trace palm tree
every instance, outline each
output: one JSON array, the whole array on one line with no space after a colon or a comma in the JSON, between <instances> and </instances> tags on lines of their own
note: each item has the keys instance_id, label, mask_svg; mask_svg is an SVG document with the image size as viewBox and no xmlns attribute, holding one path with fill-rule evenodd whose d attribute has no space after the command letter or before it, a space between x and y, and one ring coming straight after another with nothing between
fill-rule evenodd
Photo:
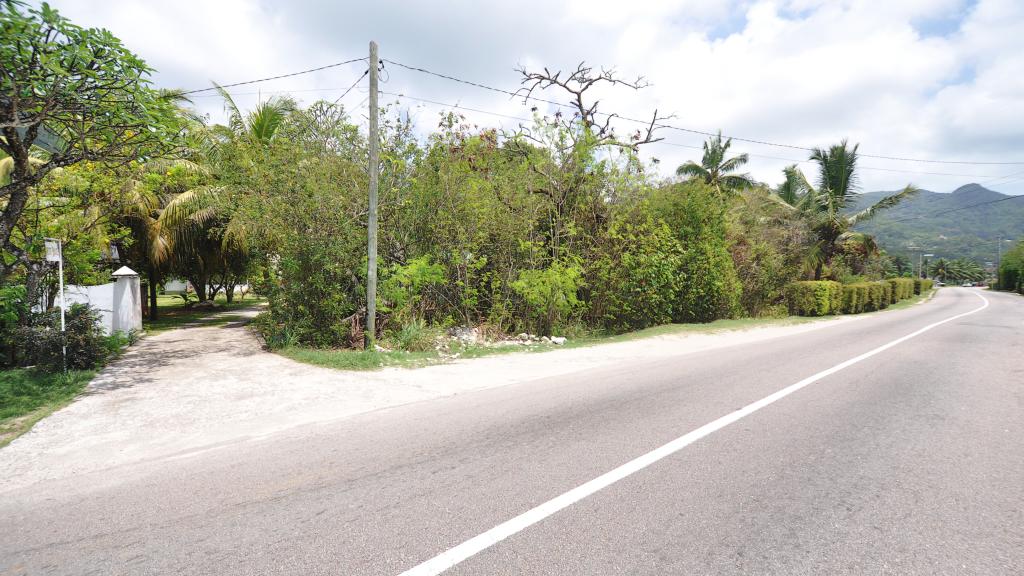
<instances>
[{"instance_id":1,"label":"palm tree","mask_svg":"<svg viewBox=\"0 0 1024 576\"><path fill-rule=\"evenodd\" d=\"M213 298L206 291L206 286L215 270L220 270L225 281L232 268L231 264L247 258L246 230L239 220L231 217L228 197L233 192L240 192L218 182L215 176L216 166L221 159L220 151L226 146L233 145L262 149L272 142L295 105L291 99L272 98L258 104L256 108L244 114L227 91L217 85L229 117L227 126L216 126L204 132L197 132L198 143L196 147L203 151L200 163L181 161L177 163L202 175L202 184L179 193L169 200L159 213L158 226L173 248L171 252L178 261L180 267L189 269L195 276L190 279L200 299ZM230 301L232 288L224 286Z\"/></svg>"},{"instance_id":2,"label":"palm tree","mask_svg":"<svg viewBox=\"0 0 1024 576\"><path fill-rule=\"evenodd\" d=\"M985 273L982 267L975 261L963 258L951 260L940 258L929 267L929 271L932 276L944 282L962 282L966 281L973 282L980 281L985 277Z\"/></svg>"},{"instance_id":3,"label":"palm tree","mask_svg":"<svg viewBox=\"0 0 1024 576\"><path fill-rule=\"evenodd\" d=\"M849 216L844 211L856 198L858 183L856 170L858 145L849 146L845 139L840 144L834 145L827 149L813 148L810 159L818 164L819 172L817 187L813 187L794 164L785 170L786 180L776 191L777 200L792 207L809 218L817 239L808 256L808 264L814 271L814 279L821 279L824 266L831 262L840 245L851 243L858 245L870 252L877 249L871 236L851 230L856 224L866 221L918 192L916 186L908 185L901 191L883 199L866 209Z\"/></svg>"},{"instance_id":4,"label":"palm tree","mask_svg":"<svg viewBox=\"0 0 1024 576\"><path fill-rule=\"evenodd\" d=\"M676 175L692 179L698 179L713 187L720 193L724 191L733 191L755 185L752 179L748 174L732 174L748 162L749 156L745 153L729 158L727 156L731 143L731 137L723 142L720 130L717 135L710 138L703 144L703 155L700 164L690 161L679 166L676 171Z\"/></svg>"}]
</instances>

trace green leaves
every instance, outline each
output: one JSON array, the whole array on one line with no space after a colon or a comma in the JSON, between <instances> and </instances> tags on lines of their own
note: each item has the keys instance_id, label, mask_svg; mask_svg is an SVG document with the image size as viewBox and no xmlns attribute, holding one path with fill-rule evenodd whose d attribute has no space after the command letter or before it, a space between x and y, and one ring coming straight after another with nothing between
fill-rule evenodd
<instances>
[{"instance_id":1,"label":"green leaves","mask_svg":"<svg viewBox=\"0 0 1024 576\"><path fill-rule=\"evenodd\" d=\"M731 146L731 138L724 141L720 130L717 135L711 137L704 142L702 159L700 164L689 161L678 167L676 171L676 175L691 179L698 179L713 187L720 193L737 191L754 185L752 178L747 174L731 174L746 164L750 158L745 152L734 157L727 157L728 151Z\"/></svg>"}]
</instances>

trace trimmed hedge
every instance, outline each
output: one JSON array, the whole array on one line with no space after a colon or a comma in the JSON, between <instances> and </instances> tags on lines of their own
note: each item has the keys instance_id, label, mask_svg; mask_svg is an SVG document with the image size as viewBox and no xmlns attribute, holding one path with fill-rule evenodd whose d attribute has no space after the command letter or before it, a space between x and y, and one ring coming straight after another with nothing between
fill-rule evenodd
<instances>
[{"instance_id":1,"label":"trimmed hedge","mask_svg":"<svg viewBox=\"0 0 1024 576\"><path fill-rule=\"evenodd\" d=\"M843 285L843 300L842 313L847 314L854 314L863 312L868 310L869 294L870 283L865 282Z\"/></svg>"},{"instance_id":2,"label":"trimmed hedge","mask_svg":"<svg viewBox=\"0 0 1024 576\"><path fill-rule=\"evenodd\" d=\"M889 283L891 290L891 296L890 303L895 303L899 301L910 297L915 294L915 283L913 278L892 278L885 281Z\"/></svg>"},{"instance_id":3,"label":"trimmed hedge","mask_svg":"<svg viewBox=\"0 0 1024 576\"><path fill-rule=\"evenodd\" d=\"M843 292L841 283L830 281L799 281L787 285L785 292L787 306L790 314L802 316L823 316L832 313L841 313L843 301Z\"/></svg>"},{"instance_id":4,"label":"trimmed hedge","mask_svg":"<svg viewBox=\"0 0 1024 576\"><path fill-rule=\"evenodd\" d=\"M791 314L803 316L820 316L828 314L853 314L881 310L896 302L930 290L932 286L932 280L905 278L898 278L881 281L852 283L844 285L829 281L809 281L795 282L787 286L786 291L787 306Z\"/></svg>"}]
</instances>

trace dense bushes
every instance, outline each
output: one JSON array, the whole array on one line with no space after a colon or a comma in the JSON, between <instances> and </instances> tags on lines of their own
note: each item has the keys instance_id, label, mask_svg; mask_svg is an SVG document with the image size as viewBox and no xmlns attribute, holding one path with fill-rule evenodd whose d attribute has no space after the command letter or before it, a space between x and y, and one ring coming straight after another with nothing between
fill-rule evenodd
<instances>
[{"instance_id":1,"label":"dense bushes","mask_svg":"<svg viewBox=\"0 0 1024 576\"><path fill-rule=\"evenodd\" d=\"M665 222L674 233L682 249L680 267L686 273L681 279L677 302L673 312L673 320L679 322L708 322L720 318L735 317L740 311L739 299L742 291L728 246L725 214L728 204L715 189L701 182L690 182L658 188L649 193L651 210L654 217Z\"/></svg>"},{"instance_id":2,"label":"dense bushes","mask_svg":"<svg viewBox=\"0 0 1024 576\"><path fill-rule=\"evenodd\" d=\"M786 297L788 309L791 314L803 316L822 316L841 311L843 300L842 284L832 281L801 281L792 283L786 287Z\"/></svg>"},{"instance_id":3,"label":"dense bushes","mask_svg":"<svg viewBox=\"0 0 1024 576\"><path fill-rule=\"evenodd\" d=\"M1024 295L1024 241L1018 241L1016 245L1004 254L1001 260L998 272L998 289L1008 291L1015 291Z\"/></svg>"},{"instance_id":4,"label":"dense bushes","mask_svg":"<svg viewBox=\"0 0 1024 576\"><path fill-rule=\"evenodd\" d=\"M787 286L786 297L790 313L803 316L819 316L827 314L854 314L881 310L896 302L930 290L933 281L924 279L898 278L881 281L842 284L824 281L818 282L814 281L796 282ZM838 305L832 299L837 286L840 294Z\"/></svg>"},{"instance_id":5,"label":"dense bushes","mask_svg":"<svg viewBox=\"0 0 1024 576\"><path fill-rule=\"evenodd\" d=\"M21 365L34 365L46 371L60 371L64 368L62 347L66 338L67 352L67 368L78 370L91 369L100 366L119 350L125 342L123 335L105 336L98 323L98 311L85 305L74 304L68 309L65 317L66 333L62 335L60 328L60 309L53 309L45 313L33 314L25 325L20 326L17 331L18 348L17 353Z\"/></svg>"},{"instance_id":6,"label":"dense bushes","mask_svg":"<svg viewBox=\"0 0 1024 576\"><path fill-rule=\"evenodd\" d=\"M678 296L687 273L683 267L682 248L664 221L655 221L650 214L638 216L638 223L624 217L613 223L609 231L607 243L593 268L595 281L592 289L591 314L606 327L614 331L634 330L671 322L679 305Z\"/></svg>"}]
</instances>

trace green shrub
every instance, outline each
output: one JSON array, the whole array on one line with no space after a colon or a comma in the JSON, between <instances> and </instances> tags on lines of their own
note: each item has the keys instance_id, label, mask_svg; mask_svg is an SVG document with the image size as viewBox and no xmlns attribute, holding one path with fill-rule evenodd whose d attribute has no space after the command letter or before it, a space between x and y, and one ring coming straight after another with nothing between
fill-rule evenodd
<instances>
[{"instance_id":1,"label":"green shrub","mask_svg":"<svg viewBox=\"0 0 1024 576\"><path fill-rule=\"evenodd\" d=\"M843 292L842 285L833 281L799 281L788 285L785 292L788 310L791 314L803 316L823 316L828 314L841 312L843 301Z\"/></svg>"},{"instance_id":2,"label":"green shrub","mask_svg":"<svg viewBox=\"0 0 1024 576\"><path fill-rule=\"evenodd\" d=\"M113 354L112 349L120 350L120 336L108 337L104 335L98 323L99 312L87 305L75 304L68 309L66 315L66 332L62 335L59 309L31 315L26 325L19 327L17 333L22 361L25 365L36 365L39 369L52 372L62 371L64 363L62 347L66 341L67 351L67 369L86 370L101 366Z\"/></svg>"},{"instance_id":3,"label":"green shrub","mask_svg":"<svg viewBox=\"0 0 1024 576\"><path fill-rule=\"evenodd\" d=\"M899 301L910 297L915 294L915 283L913 278L893 278L885 281L890 285L891 293L890 303L895 303Z\"/></svg>"},{"instance_id":4,"label":"green shrub","mask_svg":"<svg viewBox=\"0 0 1024 576\"><path fill-rule=\"evenodd\" d=\"M602 256L594 263L590 313L607 328L616 332L640 329L671 322L685 274L682 264L682 248L667 225L648 216L639 221L619 220L611 225L607 244L602 247Z\"/></svg>"},{"instance_id":5,"label":"green shrub","mask_svg":"<svg viewBox=\"0 0 1024 576\"><path fill-rule=\"evenodd\" d=\"M888 284L879 282L868 282L867 287L868 292L866 302L863 311L878 311L888 306L888 296L886 292L888 288Z\"/></svg>"},{"instance_id":6,"label":"green shrub","mask_svg":"<svg viewBox=\"0 0 1024 576\"><path fill-rule=\"evenodd\" d=\"M919 295L925 293L932 289L933 285L933 280L929 279L913 278L913 295Z\"/></svg>"},{"instance_id":7,"label":"green shrub","mask_svg":"<svg viewBox=\"0 0 1024 576\"><path fill-rule=\"evenodd\" d=\"M25 303L26 289L24 285L11 285L0 287L0 366L17 366L17 329L19 321L23 316L28 314L28 308Z\"/></svg>"},{"instance_id":8,"label":"green shrub","mask_svg":"<svg viewBox=\"0 0 1024 576\"><path fill-rule=\"evenodd\" d=\"M399 349L410 352L423 352L431 350L435 343L435 332L429 328L424 320L420 319L415 319L402 325L401 329L395 334L395 342Z\"/></svg>"},{"instance_id":9,"label":"green shrub","mask_svg":"<svg viewBox=\"0 0 1024 576\"><path fill-rule=\"evenodd\" d=\"M685 274L679 281L678 299L673 308L673 322L709 322L717 319L734 317L741 311L740 300L742 290L726 237L726 203L718 191L698 180L693 180L654 191L650 199L650 208L655 217L665 222L673 232L681 247L682 268Z\"/></svg>"},{"instance_id":10,"label":"green shrub","mask_svg":"<svg viewBox=\"0 0 1024 576\"><path fill-rule=\"evenodd\" d=\"M406 265L395 265L386 270L384 279L380 285L380 300L383 305L379 308L383 312L392 311L394 319L399 321L409 318L423 318L433 311L428 309L432 301L423 298L424 293L446 281L444 266L431 262L430 255L410 259Z\"/></svg>"},{"instance_id":11,"label":"green shrub","mask_svg":"<svg viewBox=\"0 0 1024 576\"><path fill-rule=\"evenodd\" d=\"M868 303L869 287L871 283L862 282L858 283L843 285L843 296L842 313L847 314L855 314L864 312Z\"/></svg>"},{"instance_id":12,"label":"green shrub","mask_svg":"<svg viewBox=\"0 0 1024 576\"><path fill-rule=\"evenodd\" d=\"M544 335L551 335L554 328L579 310L584 304L578 298L578 291L584 285L581 266L575 262L554 261L547 269L521 271L517 280L512 283L513 290L522 297L531 310L535 327Z\"/></svg>"}]
</instances>

